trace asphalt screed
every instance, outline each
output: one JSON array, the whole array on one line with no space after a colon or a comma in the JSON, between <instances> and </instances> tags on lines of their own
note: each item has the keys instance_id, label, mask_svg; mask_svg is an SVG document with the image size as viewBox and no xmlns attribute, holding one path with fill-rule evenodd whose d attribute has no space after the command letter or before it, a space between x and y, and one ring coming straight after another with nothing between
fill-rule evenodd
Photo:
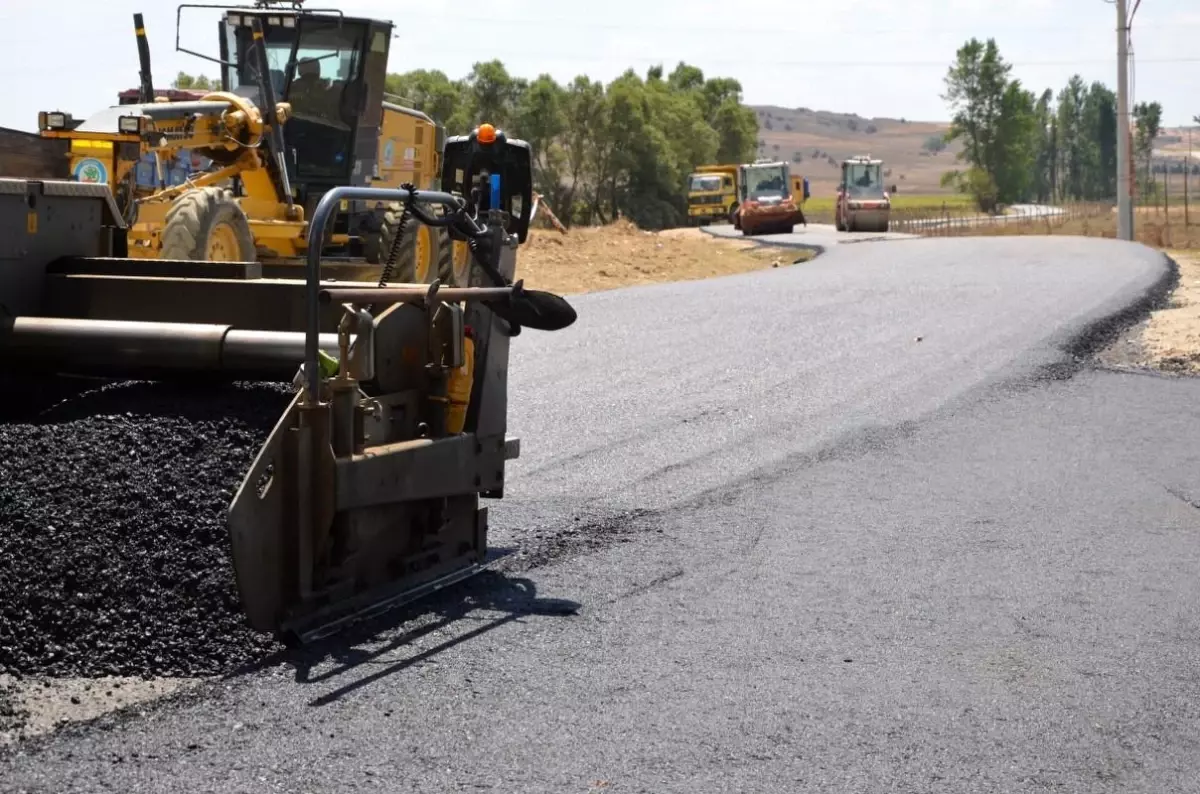
<instances>
[{"instance_id":1,"label":"asphalt screed","mask_svg":"<svg viewBox=\"0 0 1200 794\"><path fill-rule=\"evenodd\" d=\"M197 676L222 673L275 649L275 641L248 628L236 595L225 512L247 469L290 400L290 388L281 384L242 383L210 385L24 379L3 384L6 394L0 409L0 673L54 676Z\"/></svg>"}]
</instances>

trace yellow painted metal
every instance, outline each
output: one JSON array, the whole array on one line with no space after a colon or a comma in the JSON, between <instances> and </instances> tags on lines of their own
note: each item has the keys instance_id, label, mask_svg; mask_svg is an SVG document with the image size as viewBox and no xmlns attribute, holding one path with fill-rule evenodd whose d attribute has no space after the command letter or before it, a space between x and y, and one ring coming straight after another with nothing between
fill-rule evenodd
<instances>
[{"instance_id":1,"label":"yellow painted metal","mask_svg":"<svg viewBox=\"0 0 1200 794\"><path fill-rule=\"evenodd\" d=\"M420 283L430 283L429 274L436 271L437 264L432 261L433 246L431 237L432 233L430 227L420 223L417 227L415 245L416 249L415 264L415 278Z\"/></svg>"},{"instance_id":2,"label":"yellow painted metal","mask_svg":"<svg viewBox=\"0 0 1200 794\"><path fill-rule=\"evenodd\" d=\"M222 222L217 224L211 229L206 252L206 259L212 261L241 261L237 233L228 223Z\"/></svg>"},{"instance_id":3,"label":"yellow painted metal","mask_svg":"<svg viewBox=\"0 0 1200 794\"><path fill-rule=\"evenodd\" d=\"M464 338L464 362L462 366L449 370L447 382L446 428L448 433L457 434L463 431L473 385L475 353L473 336L468 332Z\"/></svg>"},{"instance_id":4,"label":"yellow painted metal","mask_svg":"<svg viewBox=\"0 0 1200 794\"><path fill-rule=\"evenodd\" d=\"M410 183L425 189L436 189L440 184L441 155L438 145L437 127L423 116L394 105L384 104L377 157L380 178L373 181L373 186L398 188L401 184ZM438 254L428 227L421 223L418 227L415 278L424 284L431 281L430 274L438 271Z\"/></svg>"},{"instance_id":5,"label":"yellow painted metal","mask_svg":"<svg viewBox=\"0 0 1200 794\"><path fill-rule=\"evenodd\" d=\"M439 181L440 163L436 127L425 119L393 108L397 106L384 105L380 130L378 158L380 177L373 185L383 187L398 187L406 182L427 189L436 187Z\"/></svg>"},{"instance_id":6,"label":"yellow painted metal","mask_svg":"<svg viewBox=\"0 0 1200 794\"><path fill-rule=\"evenodd\" d=\"M106 165L107 175L97 168L89 169L115 189L129 178L143 156L150 154L167 161L183 150L189 150L223 164L215 171L198 175L185 184L162 189L134 188L136 209L129 233L129 256L154 259L159 254L166 212L172 202L189 189L230 184L235 177L242 183L238 203L245 214L261 258L275 260L303 257L306 252L305 236L307 229L304 209L297 204L289 208L269 172L263 145L267 115L248 98L217 90L202 97L202 101L225 103L224 111L197 114L188 120L154 119L146 136L46 131L42 136L71 140L71 170L90 157ZM384 103L377 163L382 177L373 184L394 187L410 182L424 188L436 187L440 180L440 159L438 127L422 114ZM424 282L437 269L437 248L429 228L420 225L417 242L417 268ZM280 101L272 115L281 123L290 118L291 105ZM347 245L352 236L342 233L327 237L329 245ZM214 255L227 243L214 239Z\"/></svg>"},{"instance_id":7,"label":"yellow painted metal","mask_svg":"<svg viewBox=\"0 0 1200 794\"><path fill-rule=\"evenodd\" d=\"M55 139L64 139L74 141L83 139L90 143L106 143L110 145L115 142L139 143L141 139L136 135L116 133L103 133L95 132L81 133L65 130L44 130L39 133L40 137Z\"/></svg>"},{"instance_id":8,"label":"yellow painted metal","mask_svg":"<svg viewBox=\"0 0 1200 794\"><path fill-rule=\"evenodd\" d=\"M452 243L452 272L455 285L460 286L469 286L470 265L471 259L470 250L466 242L455 240Z\"/></svg>"}]
</instances>

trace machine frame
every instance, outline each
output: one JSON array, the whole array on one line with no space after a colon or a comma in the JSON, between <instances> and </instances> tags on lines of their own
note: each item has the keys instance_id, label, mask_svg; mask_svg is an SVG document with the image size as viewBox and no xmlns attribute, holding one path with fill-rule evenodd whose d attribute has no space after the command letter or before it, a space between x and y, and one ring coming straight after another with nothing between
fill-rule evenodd
<instances>
[{"instance_id":1,"label":"machine frame","mask_svg":"<svg viewBox=\"0 0 1200 794\"><path fill-rule=\"evenodd\" d=\"M527 237L533 197L529 146L486 125L470 134L449 139L440 191L346 186L327 190L314 211L303 279L264 278L261 263L129 259L125 223L108 187L64 181L0 179L0 352L24 374L76 374L109 378L186 378L202 389L204 380L291 380L300 387L245 476L229 507L228 519L235 576L248 623L292 643L305 643L337 631L349 622L422 596L479 572L497 558L487 544L487 512L479 500L504 498L505 463L519 455L520 442L506 433L509 343L525 327L556 330L574 323L575 312L557 296L526 290L515 278L517 248ZM398 203L405 216L466 242L472 255L469 287L328 280L322 238L343 201Z\"/></svg>"}]
</instances>

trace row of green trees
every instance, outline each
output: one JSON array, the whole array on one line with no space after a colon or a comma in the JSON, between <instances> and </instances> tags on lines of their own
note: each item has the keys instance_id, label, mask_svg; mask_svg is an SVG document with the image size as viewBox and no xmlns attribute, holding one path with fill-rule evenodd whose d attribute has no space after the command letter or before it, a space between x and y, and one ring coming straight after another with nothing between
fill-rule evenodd
<instances>
[{"instance_id":1,"label":"row of green trees","mask_svg":"<svg viewBox=\"0 0 1200 794\"><path fill-rule=\"evenodd\" d=\"M463 134L484 121L530 143L533 149L535 187L565 224L605 223L621 214L644 228L666 228L681 225L686 218L686 178L696 165L719 162L744 162L754 158L758 136L757 114L743 104L741 83L731 78L707 78L699 68L681 62L667 75L662 66L651 67L644 77L630 70L607 84L580 75L564 86L545 73L531 81L511 75L500 60L476 63L466 78L452 79L439 70L419 70L387 76L386 90L392 100L420 109L445 126L449 134ZM179 73L174 87L208 89L215 84L208 77Z\"/></svg>"},{"instance_id":2,"label":"row of green trees","mask_svg":"<svg viewBox=\"0 0 1200 794\"><path fill-rule=\"evenodd\" d=\"M387 91L399 101L417 107L445 125L450 134L462 133L486 121L532 144L536 190L544 196L564 223L605 223L619 214L648 229L678 226L686 219L686 176L696 165L717 162L744 162L754 157L759 129L755 113L743 104L741 83L731 78L707 78L699 68L680 62L668 75L660 65L649 69L644 77L630 70L606 85L581 75L564 86L546 73L531 81L511 75L500 60L477 63L465 78L456 80L439 71L419 70L388 76Z\"/></svg>"},{"instance_id":3,"label":"row of green trees","mask_svg":"<svg viewBox=\"0 0 1200 794\"><path fill-rule=\"evenodd\" d=\"M1101 82L1087 83L1077 74L1056 94L1048 88L1038 96L1011 75L1011 64L1004 61L993 38L983 42L973 37L957 51L955 63L947 70L945 98L954 114L945 140L962 142L960 158L968 167L945 174L942 182L972 196L985 211L998 203L1065 200L1107 200L1117 196L1117 125L1115 93ZM1151 163L1153 143L1161 131L1162 107L1158 102L1141 102L1131 109L1135 124L1134 155L1144 177L1139 179L1144 189L1153 190Z\"/></svg>"}]
</instances>

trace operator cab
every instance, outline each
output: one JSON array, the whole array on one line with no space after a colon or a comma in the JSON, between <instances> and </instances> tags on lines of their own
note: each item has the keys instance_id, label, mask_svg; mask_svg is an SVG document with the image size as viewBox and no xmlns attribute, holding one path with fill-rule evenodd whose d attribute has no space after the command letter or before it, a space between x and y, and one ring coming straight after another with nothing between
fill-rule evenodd
<instances>
[{"instance_id":1,"label":"operator cab","mask_svg":"<svg viewBox=\"0 0 1200 794\"><path fill-rule=\"evenodd\" d=\"M228 11L221 22L222 89L248 98L261 107L252 53L252 19L257 17L262 24L270 78L277 100L290 103L292 116L283 128L285 158L298 201L310 211L329 188L342 185L365 186L374 171L392 26L390 22L297 11L253 10Z\"/></svg>"},{"instance_id":2,"label":"operator cab","mask_svg":"<svg viewBox=\"0 0 1200 794\"><path fill-rule=\"evenodd\" d=\"M882 172L882 161L873 160L868 157L855 157L844 161L842 165L842 188L850 199L886 199L884 187L884 176Z\"/></svg>"},{"instance_id":3,"label":"operator cab","mask_svg":"<svg viewBox=\"0 0 1200 794\"><path fill-rule=\"evenodd\" d=\"M753 201L761 203L773 203L785 201L792 198L790 179L790 169L787 163L767 163L759 161L752 165L743 166L740 188L742 202Z\"/></svg>"}]
</instances>

